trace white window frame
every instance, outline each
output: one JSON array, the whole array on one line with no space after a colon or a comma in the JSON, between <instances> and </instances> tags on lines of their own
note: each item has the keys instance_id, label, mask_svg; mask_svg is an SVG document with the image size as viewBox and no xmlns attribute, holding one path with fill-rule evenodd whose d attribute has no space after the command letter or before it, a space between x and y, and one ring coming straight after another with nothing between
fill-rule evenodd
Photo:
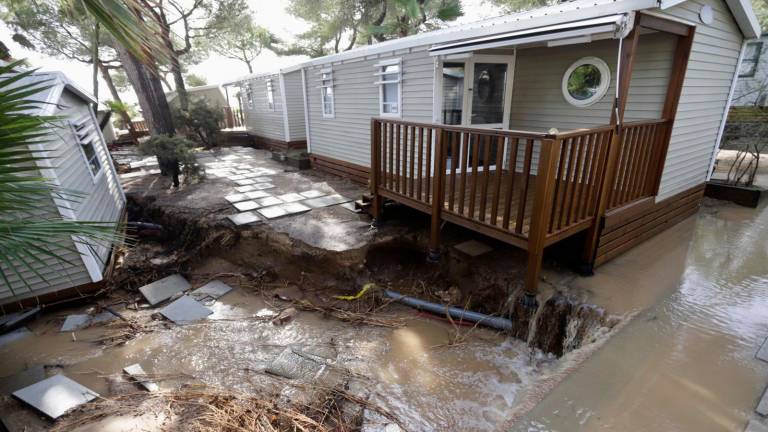
<instances>
[{"instance_id":1,"label":"white window frame","mask_svg":"<svg viewBox=\"0 0 768 432\"><path fill-rule=\"evenodd\" d=\"M72 120L68 122L84 162L86 169L94 182L104 173L104 166L102 161L99 156L97 144L100 144L100 136L98 126L91 115L87 114L75 120ZM91 146L93 153L92 159L89 159L85 151L85 146ZM91 160L92 160L99 166L95 174L91 168Z\"/></svg>"},{"instance_id":2,"label":"white window frame","mask_svg":"<svg viewBox=\"0 0 768 432\"><path fill-rule=\"evenodd\" d=\"M266 100L267 110L275 112L274 86L271 78L265 79L266 93Z\"/></svg>"},{"instance_id":3,"label":"white window frame","mask_svg":"<svg viewBox=\"0 0 768 432\"><path fill-rule=\"evenodd\" d=\"M608 64L603 60L597 57L590 56L581 58L575 62L568 68L563 76L561 86L563 95L566 101L570 104L577 107L587 107L593 105L601 100L606 94L611 82L611 73ZM575 69L584 65L593 65L597 67L601 74L601 82L596 92L592 97L582 100L574 98L568 90L568 81L571 74Z\"/></svg>"},{"instance_id":4,"label":"white window frame","mask_svg":"<svg viewBox=\"0 0 768 432\"><path fill-rule=\"evenodd\" d=\"M402 62L400 58L379 61L375 66L376 70L374 74L378 79L374 84L379 86L379 112L381 117L402 118L403 107L402 100L402 83L403 69ZM397 84L397 99L398 113L388 113L384 112L384 86L389 84ZM397 76L396 80L384 81L382 76L394 74L392 72L384 72L384 67L396 65L398 66Z\"/></svg>"},{"instance_id":5,"label":"white window frame","mask_svg":"<svg viewBox=\"0 0 768 432\"><path fill-rule=\"evenodd\" d=\"M324 118L335 118L335 97L333 75L332 68L322 68L319 73L320 78L321 104L321 110ZM330 107L330 111L328 114L325 109L326 105L326 88L331 88ZM323 78L327 73L329 78ZM328 80L328 84L324 83Z\"/></svg>"}]
</instances>

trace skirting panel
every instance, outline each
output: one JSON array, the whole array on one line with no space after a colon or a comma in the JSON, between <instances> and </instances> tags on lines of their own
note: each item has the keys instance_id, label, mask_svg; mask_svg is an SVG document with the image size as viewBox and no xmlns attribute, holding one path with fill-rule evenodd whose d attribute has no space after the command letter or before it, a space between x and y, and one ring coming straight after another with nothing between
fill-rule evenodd
<instances>
[{"instance_id":1,"label":"skirting panel","mask_svg":"<svg viewBox=\"0 0 768 432\"><path fill-rule=\"evenodd\" d=\"M625 218L619 213L610 216L615 219L620 221L603 229L600 236L595 263L596 267L627 251L648 239L682 221L697 212L703 195L704 185L702 184L652 205L642 204L642 211L630 208L624 211L631 215Z\"/></svg>"},{"instance_id":2,"label":"skirting panel","mask_svg":"<svg viewBox=\"0 0 768 432\"><path fill-rule=\"evenodd\" d=\"M358 183L367 184L369 177L369 168L359 165L327 157L314 154L310 154L310 160L314 169L347 178Z\"/></svg>"}]
</instances>

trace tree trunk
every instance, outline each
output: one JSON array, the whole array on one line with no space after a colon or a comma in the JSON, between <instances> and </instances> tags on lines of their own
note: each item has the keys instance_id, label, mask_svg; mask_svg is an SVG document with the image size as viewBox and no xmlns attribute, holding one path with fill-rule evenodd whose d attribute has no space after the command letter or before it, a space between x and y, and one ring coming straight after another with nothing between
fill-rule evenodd
<instances>
[{"instance_id":1,"label":"tree trunk","mask_svg":"<svg viewBox=\"0 0 768 432\"><path fill-rule=\"evenodd\" d=\"M171 54L171 69L174 80L176 94L179 102L179 106L182 111L188 111L189 107L189 100L184 81L179 60L176 54Z\"/></svg>"},{"instance_id":2,"label":"tree trunk","mask_svg":"<svg viewBox=\"0 0 768 432\"><path fill-rule=\"evenodd\" d=\"M151 70L120 44L116 44L117 51L130 82L137 96L144 118L147 122L151 135L161 134L174 135L175 131L170 109L160 80L156 72Z\"/></svg>"},{"instance_id":3,"label":"tree trunk","mask_svg":"<svg viewBox=\"0 0 768 432\"><path fill-rule=\"evenodd\" d=\"M113 100L121 104L122 104L122 100L115 86L108 69L103 63L99 62L98 64L102 77L106 83ZM120 111L118 113L125 124L131 138L134 144L138 144L138 135L129 114L125 111Z\"/></svg>"},{"instance_id":4,"label":"tree trunk","mask_svg":"<svg viewBox=\"0 0 768 432\"><path fill-rule=\"evenodd\" d=\"M98 82L98 75L100 62L99 55L99 23L97 22L94 27L94 32L92 44L92 57L93 65L92 76L93 94L96 101L95 102L93 108L96 115L98 112L99 93Z\"/></svg>"}]
</instances>

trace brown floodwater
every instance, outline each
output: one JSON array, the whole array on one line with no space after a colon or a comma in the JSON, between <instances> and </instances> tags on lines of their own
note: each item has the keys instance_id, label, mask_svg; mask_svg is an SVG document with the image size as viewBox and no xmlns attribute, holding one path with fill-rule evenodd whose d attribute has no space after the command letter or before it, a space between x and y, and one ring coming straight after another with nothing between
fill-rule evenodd
<instances>
[{"instance_id":1,"label":"brown floodwater","mask_svg":"<svg viewBox=\"0 0 768 432\"><path fill-rule=\"evenodd\" d=\"M765 203L758 209L748 209L726 204L707 203L699 214L601 268L596 277L576 281L584 289L591 289L593 298L604 302L615 311L635 312L637 316L517 424L514 431L743 431L768 380L768 364L756 359L755 353L768 334L768 207Z\"/></svg>"}]
</instances>

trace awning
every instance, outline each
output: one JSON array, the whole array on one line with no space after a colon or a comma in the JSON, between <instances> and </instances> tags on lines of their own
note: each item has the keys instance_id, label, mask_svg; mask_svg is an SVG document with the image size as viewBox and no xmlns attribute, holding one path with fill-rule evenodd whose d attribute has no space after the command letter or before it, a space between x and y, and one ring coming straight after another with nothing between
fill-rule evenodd
<instances>
[{"instance_id":1,"label":"awning","mask_svg":"<svg viewBox=\"0 0 768 432\"><path fill-rule=\"evenodd\" d=\"M627 18L624 14L619 14L603 17L518 31L435 46L429 49L431 55L440 55L462 53L485 49L515 46L546 42L556 46L560 40L564 44L567 40L574 39L583 42L594 40L622 37L621 32L624 23Z\"/></svg>"}]
</instances>

